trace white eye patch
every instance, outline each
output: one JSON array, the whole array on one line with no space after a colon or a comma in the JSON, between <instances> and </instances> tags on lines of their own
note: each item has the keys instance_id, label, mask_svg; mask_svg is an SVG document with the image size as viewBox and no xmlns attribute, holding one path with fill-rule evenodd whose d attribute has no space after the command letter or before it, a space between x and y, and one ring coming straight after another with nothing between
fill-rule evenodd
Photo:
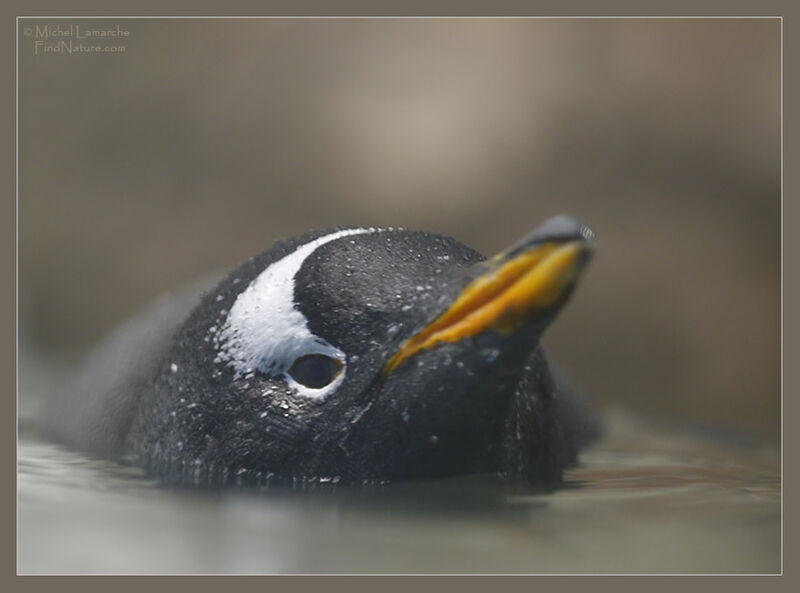
<instances>
[{"instance_id":1,"label":"white eye patch","mask_svg":"<svg viewBox=\"0 0 800 593\"><path fill-rule=\"evenodd\" d=\"M348 229L322 236L299 247L293 252L267 267L237 298L215 338L220 359L232 366L237 377L257 371L275 377L283 377L299 395L320 399L335 391L344 379L346 368L342 370L333 382L319 389L310 388L296 382L287 371L300 356L319 354L339 360L345 366L346 358L342 351L310 332L305 316L295 306L294 299L295 277L306 259L320 246L345 236L373 232L378 229Z\"/></svg>"}]
</instances>

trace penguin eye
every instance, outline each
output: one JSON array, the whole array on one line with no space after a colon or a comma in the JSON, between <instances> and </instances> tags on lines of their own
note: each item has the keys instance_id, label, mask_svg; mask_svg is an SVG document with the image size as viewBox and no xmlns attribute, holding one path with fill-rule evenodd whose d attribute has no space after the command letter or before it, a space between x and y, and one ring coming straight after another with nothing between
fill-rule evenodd
<instances>
[{"instance_id":1,"label":"penguin eye","mask_svg":"<svg viewBox=\"0 0 800 593\"><path fill-rule=\"evenodd\" d=\"M297 382L309 388L316 389L324 387L333 381L340 374L343 367L342 362L334 358L320 354L304 355L295 360L288 372Z\"/></svg>"}]
</instances>

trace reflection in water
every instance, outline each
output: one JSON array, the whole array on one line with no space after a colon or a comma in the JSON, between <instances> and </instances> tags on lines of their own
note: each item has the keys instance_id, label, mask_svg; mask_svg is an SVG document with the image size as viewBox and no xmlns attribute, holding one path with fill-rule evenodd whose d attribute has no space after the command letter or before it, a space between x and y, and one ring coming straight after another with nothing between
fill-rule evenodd
<instances>
[{"instance_id":1,"label":"reflection in water","mask_svg":"<svg viewBox=\"0 0 800 593\"><path fill-rule=\"evenodd\" d=\"M780 483L776 452L667 431L652 432L621 414L614 414L605 440L583 456L583 466L570 472L564 488L554 493L529 492L509 486L491 475L354 489L318 484L302 490L277 489L215 492L165 488L144 477L138 469L86 457L23 435L19 445L19 572L24 573L335 573L621 573L633 572L770 573L780 571Z\"/></svg>"}]
</instances>

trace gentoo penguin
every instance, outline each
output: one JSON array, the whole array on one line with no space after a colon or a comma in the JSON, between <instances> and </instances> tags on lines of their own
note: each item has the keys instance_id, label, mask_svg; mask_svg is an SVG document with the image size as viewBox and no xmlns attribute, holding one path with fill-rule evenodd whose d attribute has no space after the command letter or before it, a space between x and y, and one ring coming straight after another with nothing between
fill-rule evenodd
<instances>
[{"instance_id":1,"label":"gentoo penguin","mask_svg":"<svg viewBox=\"0 0 800 593\"><path fill-rule=\"evenodd\" d=\"M573 394L555 381L538 340L569 296L594 249L594 233L575 219L561 215L547 221L515 244L488 260L454 239L423 232L389 228L335 228L281 241L241 265L201 298L181 324L157 320L156 338L116 339L94 366L114 376L99 388L73 388L52 406L45 424L56 438L95 453L129 457L163 482L185 484L263 484L272 481L366 483L489 472L544 486L558 485L563 469L576 461L577 452L596 435L596 425ZM181 300L161 309L181 309Z\"/></svg>"}]
</instances>

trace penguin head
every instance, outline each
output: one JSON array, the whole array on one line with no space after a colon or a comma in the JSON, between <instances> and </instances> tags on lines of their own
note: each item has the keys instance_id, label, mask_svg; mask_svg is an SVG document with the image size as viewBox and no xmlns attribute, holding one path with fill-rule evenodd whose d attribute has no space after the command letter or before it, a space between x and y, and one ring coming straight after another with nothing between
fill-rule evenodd
<instances>
[{"instance_id":1,"label":"penguin head","mask_svg":"<svg viewBox=\"0 0 800 593\"><path fill-rule=\"evenodd\" d=\"M201 302L176 335L160 371L143 398L131 432L132 445L148 469L170 482L262 482L270 479L367 481L440 476L494 470L504 439L506 413L512 399L520 396L522 376L529 376L541 334L565 302L592 250L594 234L573 218L557 216L490 260L453 239L423 232L394 229L336 228L281 242L237 268Z\"/></svg>"}]
</instances>

